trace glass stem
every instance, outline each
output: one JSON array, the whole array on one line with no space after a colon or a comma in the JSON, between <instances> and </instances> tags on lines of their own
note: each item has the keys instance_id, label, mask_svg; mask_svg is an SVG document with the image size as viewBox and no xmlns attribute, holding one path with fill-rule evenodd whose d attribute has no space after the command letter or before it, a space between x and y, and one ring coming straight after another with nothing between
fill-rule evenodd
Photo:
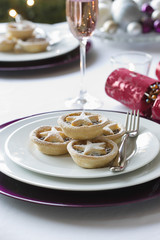
<instances>
[{"instance_id":1,"label":"glass stem","mask_svg":"<svg viewBox=\"0 0 160 240\"><path fill-rule=\"evenodd\" d=\"M85 100L84 96L86 92L85 79L86 63L86 49L87 39L82 39L80 42L80 64L81 78L81 82L79 97L81 101L85 101Z\"/></svg>"}]
</instances>

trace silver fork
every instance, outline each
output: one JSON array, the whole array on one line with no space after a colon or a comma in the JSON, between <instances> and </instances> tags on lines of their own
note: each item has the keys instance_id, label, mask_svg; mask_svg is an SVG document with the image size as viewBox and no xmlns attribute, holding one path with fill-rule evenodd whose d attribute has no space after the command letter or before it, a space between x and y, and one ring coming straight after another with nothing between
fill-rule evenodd
<instances>
[{"instance_id":1,"label":"silver fork","mask_svg":"<svg viewBox=\"0 0 160 240\"><path fill-rule=\"evenodd\" d=\"M119 155L118 162L118 166L109 167L112 172L119 172L124 170L127 164L126 148L126 144L129 137L133 138L134 137L138 136L139 128L139 124L140 120L139 115L139 111L138 109L137 114L135 110L134 111L133 113L131 110L130 114L128 111L126 118L126 123L125 125L126 131L123 138L122 142L119 148Z\"/></svg>"}]
</instances>

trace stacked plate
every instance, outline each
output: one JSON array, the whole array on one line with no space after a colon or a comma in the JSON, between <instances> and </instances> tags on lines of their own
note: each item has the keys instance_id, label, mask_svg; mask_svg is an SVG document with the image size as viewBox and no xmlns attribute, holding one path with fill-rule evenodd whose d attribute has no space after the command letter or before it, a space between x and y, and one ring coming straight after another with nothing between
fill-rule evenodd
<instances>
[{"instance_id":1,"label":"stacked plate","mask_svg":"<svg viewBox=\"0 0 160 240\"><path fill-rule=\"evenodd\" d=\"M110 40L113 42L118 43L116 42L126 43L139 43L159 43L160 41L160 34L153 31L153 32L143 34L135 35L131 35L126 32L125 32L121 29L120 29L115 33L111 34L106 32L105 31L102 27L101 29L96 29L95 33L94 34L95 36L103 39Z\"/></svg>"},{"instance_id":2,"label":"stacked plate","mask_svg":"<svg viewBox=\"0 0 160 240\"><path fill-rule=\"evenodd\" d=\"M159 182L160 170L160 128L158 124L146 119L141 118L140 132L137 138L128 148L128 166L122 173L111 173L108 168L92 169L85 169L81 168L75 164L69 155L59 156L48 156L43 154L30 142L29 135L32 130L42 125L57 125L57 118L67 111L60 111L55 112L45 113L27 117L9 122L1 125L0 139L1 143L0 152L0 189L3 194L28 201L50 205L82 207L91 206L105 206L135 201L149 198L157 196L160 192ZM102 111L95 111L111 119L123 124L125 120L125 113Z\"/></svg>"},{"instance_id":3,"label":"stacked plate","mask_svg":"<svg viewBox=\"0 0 160 240\"><path fill-rule=\"evenodd\" d=\"M79 41L75 39L69 30L68 26L66 22L62 23L54 24L53 25L47 24L36 24L37 28L36 27L37 34L45 35L49 37L50 41L50 45L45 52L36 53L14 52L0 52L0 72L18 72L26 70L34 70L48 68L52 68L75 61L77 59L79 59ZM6 33L6 23L0 23L0 34ZM91 46L88 44L88 48Z\"/></svg>"}]
</instances>

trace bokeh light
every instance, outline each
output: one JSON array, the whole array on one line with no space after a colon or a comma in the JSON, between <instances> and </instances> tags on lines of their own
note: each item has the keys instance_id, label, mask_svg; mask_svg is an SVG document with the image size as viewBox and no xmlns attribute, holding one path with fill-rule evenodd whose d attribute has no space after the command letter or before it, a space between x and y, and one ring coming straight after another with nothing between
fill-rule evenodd
<instances>
[{"instance_id":1,"label":"bokeh light","mask_svg":"<svg viewBox=\"0 0 160 240\"><path fill-rule=\"evenodd\" d=\"M27 0L27 5L29 6L33 6L35 3L35 1L33 0Z\"/></svg>"},{"instance_id":2,"label":"bokeh light","mask_svg":"<svg viewBox=\"0 0 160 240\"><path fill-rule=\"evenodd\" d=\"M15 9L10 9L9 11L9 15L14 18L17 16L17 13Z\"/></svg>"}]
</instances>

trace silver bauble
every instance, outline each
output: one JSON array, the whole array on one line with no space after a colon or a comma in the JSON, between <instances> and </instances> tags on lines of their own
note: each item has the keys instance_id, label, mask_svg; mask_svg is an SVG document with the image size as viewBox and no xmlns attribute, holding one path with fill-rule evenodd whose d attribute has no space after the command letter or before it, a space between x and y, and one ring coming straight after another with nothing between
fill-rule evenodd
<instances>
[{"instance_id":1,"label":"silver bauble","mask_svg":"<svg viewBox=\"0 0 160 240\"><path fill-rule=\"evenodd\" d=\"M158 19L160 20L160 10L157 10L153 11L153 12L151 16L152 20L154 21Z\"/></svg>"},{"instance_id":2,"label":"silver bauble","mask_svg":"<svg viewBox=\"0 0 160 240\"><path fill-rule=\"evenodd\" d=\"M154 10L160 10L160 0L152 0L150 3L150 4Z\"/></svg>"},{"instance_id":3,"label":"silver bauble","mask_svg":"<svg viewBox=\"0 0 160 240\"><path fill-rule=\"evenodd\" d=\"M130 35L134 36L138 35L142 33L142 25L140 23L136 22L133 22L129 23L127 27L127 31L129 34Z\"/></svg>"},{"instance_id":4,"label":"silver bauble","mask_svg":"<svg viewBox=\"0 0 160 240\"><path fill-rule=\"evenodd\" d=\"M112 5L111 11L113 19L116 23L120 25L120 27L126 30L127 25L131 22L136 22L140 21L141 17L141 12L138 7L136 3L134 1L130 0L115 0Z\"/></svg>"},{"instance_id":5,"label":"silver bauble","mask_svg":"<svg viewBox=\"0 0 160 240\"><path fill-rule=\"evenodd\" d=\"M110 34L114 34L117 30L118 26L113 20L109 20L104 23L102 28L103 32L109 33Z\"/></svg>"}]
</instances>

